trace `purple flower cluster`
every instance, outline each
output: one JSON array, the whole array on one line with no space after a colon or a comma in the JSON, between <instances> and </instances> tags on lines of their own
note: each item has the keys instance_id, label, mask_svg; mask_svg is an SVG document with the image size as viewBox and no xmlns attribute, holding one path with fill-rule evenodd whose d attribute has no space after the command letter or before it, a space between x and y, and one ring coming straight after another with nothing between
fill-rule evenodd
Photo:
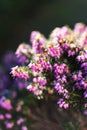
<instances>
[{"instance_id":1,"label":"purple flower cluster","mask_svg":"<svg viewBox=\"0 0 87 130\"><path fill-rule=\"evenodd\" d=\"M24 43L20 44L22 45L19 45L18 49L16 50L16 54L17 58L16 59L18 58L19 63L23 65L27 64L29 61L32 55L31 48L30 46Z\"/></svg>"},{"instance_id":2,"label":"purple flower cluster","mask_svg":"<svg viewBox=\"0 0 87 130\"><path fill-rule=\"evenodd\" d=\"M15 66L17 67L13 67L11 73L12 73L14 77L16 77L27 80L28 78L29 80L28 68L23 66L21 67Z\"/></svg>"},{"instance_id":3,"label":"purple flower cluster","mask_svg":"<svg viewBox=\"0 0 87 130\"><path fill-rule=\"evenodd\" d=\"M43 45L46 41L45 37L40 33L37 31L33 31L31 34L30 41L34 44L32 46L32 50L34 53L38 53L43 52Z\"/></svg>"},{"instance_id":4,"label":"purple flower cluster","mask_svg":"<svg viewBox=\"0 0 87 130\"><path fill-rule=\"evenodd\" d=\"M46 71L50 70L51 71L52 70L52 66L48 60L49 58L45 53L40 55L37 54L35 55L32 61L33 62L30 62L28 66L29 66L29 70L30 69L34 72L38 74L44 72L42 71ZM35 61L36 61L36 62L35 63Z\"/></svg>"},{"instance_id":5,"label":"purple flower cluster","mask_svg":"<svg viewBox=\"0 0 87 130\"><path fill-rule=\"evenodd\" d=\"M13 102L15 104L11 98L7 99L9 98L2 97L0 100L0 128L8 130L11 129L11 130L15 128L18 128L22 130L28 130L28 129L27 125L26 125L29 119L29 117L28 117L24 114L23 113L23 109L24 105L25 105L23 101L19 100L21 101L17 101L15 106L14 107ZM16 115L16 117L13 116Z\"/></svg>"},{"instance_id":6,"label":"purple flower cluster","mask_svg":"<svg viewBox=\"0 0 87 130\"><path fill-rule=\"evenodd\" d=\"M29 121L29 116L26 116L26 114L24 114L26 107L26 112L29 108L29 102L25 102L26 96L29 96L25 87L28 86L29 81L27 80L29 77L27 70L27 68L23 66L24 64L23 62L23 64L19 61L19 57L15 57L17 56L12 52L8 52L2 57L0 65L0 128L6 130L11 130L16 128L22 130L28 130L30 126L31 125L26 123ZM15 75L16 76L20 77L16 79L14 79L12 78L10 72L12 67L14 67L14 70L13 71ZM15 68L16 65L21 65L20 69L18 68L17 70L17 67ZM16 72L18 74L16 75ZM22 79L20 79L21 76ZM26 61L25 64L26 66ZM22 97L23 96L25 97Z\"/></svg>"},{"instance_id":7,"label":"purple flower cluster","mask_svg":"<svg viewBox=\"0 0 87 130\"><path fill-rule=\"evenodd\" d=\"M52 91L53 96L58 98L57 103L58 104L60 108L62 108L66 109L70 107L76 107L83 108L83 106L86 106L87 102L87 26L81 23L76 23L73 30L70 28L66 26L60 27L55 28L51 33L48 39L46 39L43 35L36 31L32 32L30 37L31 47L31 51L27 50L24 55L27 55L26 59L29 63L23 67L27 67L27 75L28 73L27 78L25 78L26 76L22 77L24 76L19 75L19 71L14 72L15 68L12 68L11 74L12 72L13 77L16 77L25 79L30 79L28 85L27 84L27 89L31 92L38 98L43 98L51 93L48 91ZM17 51L20 53L17 55L20 55L23 49L22 47L22 50L18 48ZM31 57L28 61L28 56L30 57L30 53L29 54L26 52L32 52ZM21 74L25 73L25 72L21 67ZM17 69L20 70L20 66L17 66ZM86 111L87 107L84 107ZM28 44L24 45L27 46L27 45Z\"/></svg>"},{"instance_id":8,"label":"purple flower cluster","mask_svg":"<svg viewBox=\"0 0 87 130\"><path fill-rule=\"evenodd\" d=\"M38 99L40 95L42 95L43 90L47 89L46 88L46 85L47 81L45 77L36 77L34 78L33 79L33 83L28 85L27 88L28 90L34 93L34 95L38 96Z\"/></svg>"}]
</instances>

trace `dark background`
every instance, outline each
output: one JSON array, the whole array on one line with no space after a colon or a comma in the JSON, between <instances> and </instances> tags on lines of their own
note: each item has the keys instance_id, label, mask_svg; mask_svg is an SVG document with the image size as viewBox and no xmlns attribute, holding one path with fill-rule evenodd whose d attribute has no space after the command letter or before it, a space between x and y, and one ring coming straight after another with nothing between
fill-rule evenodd
<instances>
[{"instance_id":1,"label":"dark background","mask_svg":"<svg viewBox=\"0 0 87 130\"><path fill-rule=\"evenodd\" d=\"M57 26L62 26L66 24L73 28L74 24L77 22L85 22L83 23L87 24L87 0L0 0L0 56L2 56L7 50L11 50L15 51L19 43L24 42L29 42L29 36L31 31L33 30L37 30L44 34L47 38L52 29L53 29Z\"/></svg>"}]
</instances>

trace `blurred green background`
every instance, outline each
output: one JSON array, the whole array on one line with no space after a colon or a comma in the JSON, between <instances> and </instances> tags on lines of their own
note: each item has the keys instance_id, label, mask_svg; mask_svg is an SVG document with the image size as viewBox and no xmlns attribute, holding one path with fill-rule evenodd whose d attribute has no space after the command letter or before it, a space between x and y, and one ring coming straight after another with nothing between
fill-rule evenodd
<instances>
[{"instance_id":1,"label":"blurred green background","mask_svg":"<svg viewBox=\"0 0 87 130\"><path fill-rule=\"evenodd\" d=\"M87 24L87 0L0 0L0 56L6 52L8 50L13 50L15 51L19 43L24 42L22 41L29 42L29 36L31 31L33 30L37 30L44 34L47 38L51 30L53 29L57 26L62 26L66 24L70 26L71 27L73 27L76 22L85 22L83 23Z\"/></svg>"}]
</instances>

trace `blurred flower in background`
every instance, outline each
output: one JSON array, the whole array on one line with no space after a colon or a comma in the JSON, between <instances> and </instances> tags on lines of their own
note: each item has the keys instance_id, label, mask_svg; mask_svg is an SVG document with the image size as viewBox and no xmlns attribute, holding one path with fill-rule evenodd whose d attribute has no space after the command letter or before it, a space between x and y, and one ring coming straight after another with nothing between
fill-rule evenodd
<instances>
[{"instance_id":1,"label":"blurred flower in background","mask_svg":"<svg viewBox=\"0 0 87 130\"><path fill-rule=\"evenodd\" d=\"M25 89L29 82L29 81L22 79L13 79L11 76L10 71L11 73L11 68L15 66L16 65L22 65L21 63L16 56L14 52L10 51L5 54L4 55L1 60L0 69L0 127L2 130L9 129L13 129L28 130L30 128L29 119L28 113L26 114L25 114L29 108L29 102L32 102L32 96L28 94L26 89ZM30 100L27 103L26 98Z\"/></svg>"}]
</instances>

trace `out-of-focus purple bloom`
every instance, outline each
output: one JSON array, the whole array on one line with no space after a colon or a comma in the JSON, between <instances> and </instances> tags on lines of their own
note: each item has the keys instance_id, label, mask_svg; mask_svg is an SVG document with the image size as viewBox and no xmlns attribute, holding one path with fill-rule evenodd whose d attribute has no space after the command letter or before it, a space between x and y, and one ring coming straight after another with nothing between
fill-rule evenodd
<instances>
[{"instance_id":1,"label":"out-of-focus purple bloom","mask_svg":"<svg viewBox=\"0 0 87 130\"><path fill-rule=\"evenodd\" d=\"M86 115L87 117L87 110L84 110L84 115Z\"/></svg>"},{"instance_id":2,"label":"out-of-focus purple bloom","mask_svg":"<svg viewBox=\"0 0 87 130\"><path fill-rule=\"evenodd\" d=\"M5 116L7 119L11 119L12 117L13 116L9 113L6 113Z\"/></svg>"},{"instance_id":3,"label":"out-of-focus purple bloom","mask_svg":"<svg viewBox=\"0 0 87 130\"><path fill-rule=\"evenodd\" d=\"M85 91L84 94L84 98L87 98L87 91Z\"/></svg>"},{"instance_id":4,"label":"out-of-focus purple bloom","mask_svg":"<svg viewBox=\"0 0 87 130\"><path fill-rule=\"evenodd\" d=\"M29 83L29 81L26 81L22 79L15 79L14 84L15 85L16 85L19 90L26 88Z\"/></svg>"},{"instance_id":5,"label":"out-of-focus purple bloom","mask_svg":"<svg viewBox=\"0 0 87 130\"><path fill-rule=\"evenodd\" d=\"M0 120L4 120L4 115L2 114L0 114Z\"/></svg>"},{"instance_id":6,"label":"out-of-focus purple bloom","mask_svg":"<svg viewBox=\"0 0 87 130\"><path fill-rule=\"evenodd\" d=\"M74 33L78 35L81 35L87 28L85 25L85 24L80 23L76 23L74 27Z\"/></svg>"},{"instance_id":7,"label":"out-of-focus purple bloom","mask_svg":"<svg viewBox=\"0 0 87 130\"><path fill-rule=\"evenodd\" d=\"M20 117L17 121L17 125L21 125L25 120L25 119L21 117L21 119Z\"/></svg>"},{"instance_id":8,"label":"out-of-focus purple bloom","mask_svg":"<svg viewBox=\"0 0 87 130\"><path fill-rule=\"evenodd\" d=\"M28 130L27 126L22 126L21 130Z\"/></svg>"},{"instance_id":9,"label":"out-of-focus purple bloom","mask_svg":"<svg viewBox=\"0 0 87 130\"><path fill-rule=\"evenodd\" d=\"M1 69L0 70L0 93L2 89L3 90L6 89L6 88L9 84L9 78L7 74L6 75L3 68Z\"/></svg>"},{"instance_id":10,"label":"out-of-focus purple bloom","mask_svg":"<svg viewBox=\"0 0 87 130\"><path fill-rule=\"evenodd\" d=\"M63 28L56 27L52 32L50 36L52 38L58 37L56 38L61 39L68 35L69 35L71 30L66 26L61 27Z\"/></svg>"},{"instance_id":11,"label":"out-of-focus purple bloom","mask_svg":"<svg viewBox=\"0 0 87 130\"><path fill-rule=\"evenodd\" d=\"M12 110L13 106L12 108L11 101L8 99L4 99L6 100L0 101L0 106L4 109L9 111Z\"/></svg>"},{"instance_id":12,"label":"out-of-focus purple bloom","mask_svg":"<svg viewBox=\"0 0 87 130\"><path fill-rule=\"evenodd\" d=\"M87 45L87 28L86 26L86 31L85 31L82 33L80 38L79 39L79 44L82 44L79 46L84 47L86 47Z\"/></svg>"},{"instance_id":13,"label":"out-of-focus purple bloom","mask_svg":"<svg viewBox=\"0 0 87 130\"><path fill-rule=\"evenodd\" d=\"M14 124L11 122L6 121L5 123L6 129L11 129L12 128Z\"/></svg>"},{"instance_id":14,"label":"out-of-focus purple bloom","mask_svg":"<svg viewBox=\"0 0 87 130\"><path fill-rule=\"evenodd\" d=\"M87 62L85 62L81 64L82 69L83 68L87 67Z\"/></svg>"},{"instance_id":15,"label":"out-of-focus purple bloom","mask_svg":"<svg viewBox=\"0 0 87 130\"><path fill-rule=\"evenodd\" d=\"M18 112L22 110L22 106L19 104L16 108L17 113Z\"/></svg>"},{"instance_id":16,"label":"out-of-focus purple bloom","mask_svg":"<svg viewBox=\"0 0 87 130\"><path fill-rule=\"evenodd\" d=\"M16 65L20 65L19 62L19 61L14 53L15 52L10 51L6 53L3 57L2 61L5 68L6 71L6 69L10 71L11 67L14 67Z\"/></svg>"}]
</instances>

